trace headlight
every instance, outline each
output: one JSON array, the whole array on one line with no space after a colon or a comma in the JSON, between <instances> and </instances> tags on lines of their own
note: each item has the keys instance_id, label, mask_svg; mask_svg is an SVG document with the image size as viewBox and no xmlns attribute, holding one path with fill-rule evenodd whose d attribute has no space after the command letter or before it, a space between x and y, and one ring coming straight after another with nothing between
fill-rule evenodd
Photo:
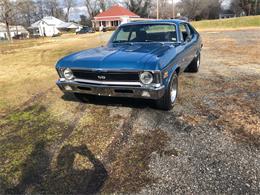
<instances>
[{"instance_id":1,"label":"headlight","mask_svg":"<svg viewBox=\"0 0 260 195\"><path fill-rule=\"evenodd\" d=\"M63 74L65 78L65 79L70 80L72 80L74 77L72 72L71 69L67 68L63 70Z\"/></svg>"},{"instance_id":2,"label":"headlight","mask_svg":"<svg viewBox=\"0 0 260 195\"><path fill-rule=\"evenodd\" d=\"M144 72L140 74L140 80L143 84L147 85L152 83L153 81L153 77L152 73L148 72Z\"/></svg>"}]
</instances>

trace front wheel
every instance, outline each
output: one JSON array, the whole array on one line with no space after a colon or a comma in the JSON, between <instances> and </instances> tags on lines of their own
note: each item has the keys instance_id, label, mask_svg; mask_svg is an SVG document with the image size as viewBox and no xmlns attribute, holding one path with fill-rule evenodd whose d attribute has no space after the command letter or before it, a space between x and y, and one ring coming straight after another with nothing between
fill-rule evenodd
<instances>
[{"instance_id":1,"label":"front wheel","mask_svg":"<svg viewBox=\"0 0 260 195\"><path fill-rule=\"evenodd\" d=\"M157 108L164 110L171 110L173 107L176 101L178 94L178 76L176 72L173 73L173 74L170 82L167 89L166 90L164 95L163 96L163 97L156 101Z\"/></svg>"}]
</instances>

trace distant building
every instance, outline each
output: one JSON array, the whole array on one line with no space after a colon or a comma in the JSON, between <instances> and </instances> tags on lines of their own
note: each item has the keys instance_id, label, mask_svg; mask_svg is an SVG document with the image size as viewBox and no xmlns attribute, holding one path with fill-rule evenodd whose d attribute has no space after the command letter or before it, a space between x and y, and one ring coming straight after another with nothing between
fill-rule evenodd
<instances>
[{"instance_id":1,"label":"distant building","mask_svg":"<svg viewBox=\"0 0 260 195\"><path fill-rule=\"evenodd\" d=\"M140 16L139 16L127 9L121 6L117 5L111 7L107 10L98 14L99 15L95 16L93 22L92 20L93 26L94 27L96 27L96 29L100 29L101 26L103 28L114 29L118 26L123 23L126 23L132 20L136 20L140 19Z\"/></svg>"},{"instance_id":2,"label":"distant building","mask_svg":"<svg viewBox=\"0 0 260 195\"><path fill-rule=\"evenodd\" d=\"M12 38L29 38L29 32L22 26L18 25L16 26L10 26L10 33ZM6 25L4 23L0 23L0 40L6 40L8 36L7 35Z\"/></svg>"},{"instance_id":3,"label":"distant building","mask_svg":"<svg viewBox=\"0 0 260 195\"><path fill-rule=\"evenodd\" d=\"M51 16L47 16L49 17L45 17L38 21L32 24L29 29L30 29L32 35L35 36L46 36L50 37L55 36L59 34L63 31L76 30L81 28L81 25L75 23L69 22L65 22L61 20Z\"/></svg>"},{"instance_id":4,"label":"distant building","mask_svg":"<svg viewBox=\"0 0 260 195\"><path fill-rule=\"evenodd\" d=\"M219 15L219 19L232 18L236 17L236 15L232 10L226 9L228 10L221 10L220 14Z\"/></svg>"}]
</instances>

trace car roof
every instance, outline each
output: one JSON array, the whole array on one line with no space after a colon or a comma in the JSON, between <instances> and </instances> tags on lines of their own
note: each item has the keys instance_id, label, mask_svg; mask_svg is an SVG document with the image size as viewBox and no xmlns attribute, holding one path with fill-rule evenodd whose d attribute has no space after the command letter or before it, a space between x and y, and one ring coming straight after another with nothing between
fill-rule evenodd
<instances>
[{"instance_id":1,"label":"car roof","mask_svg":"<svg viewBox=\"0 0 260 195\"><path fill-rule=\"evenodd\" d=\"M172 23L177 25L181 23L189 23L183 20L175 19L169 19L167 20L148 20L134 21L127 23L121 25L121 26L134 25L150 24L159 24L168 23Z\"/></svg>"}]
</instances>

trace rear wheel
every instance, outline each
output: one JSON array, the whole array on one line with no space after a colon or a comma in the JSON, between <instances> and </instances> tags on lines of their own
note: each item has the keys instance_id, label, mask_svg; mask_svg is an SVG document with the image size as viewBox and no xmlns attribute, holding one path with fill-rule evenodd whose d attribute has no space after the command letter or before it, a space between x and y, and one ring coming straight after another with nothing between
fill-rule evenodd
<instances>
[{"instance_id":1,"label":"rear wheel","mask_svg":"<svg viewBox=\"0 0 260 195\"><path fill-rule=\"evenodd\" d=\"M168 86L163 97L156 101L157 108L164 110L171 110L173 107L176 101L178 94L178 76L176 72L174 72L169 85Z\"/></svg>"},{"instance_id":2,"label":"rear wheel","mask_svg":"<svg viewBox=\"0 0 260 195\"><path fill-rule=\"evenodd\" d=\"M187 72L191 72L195 73L199 71L200 63L200 53L198 56L194 58L192 62L190 64L185 71Z\"/></svg>"}]
</instances>

